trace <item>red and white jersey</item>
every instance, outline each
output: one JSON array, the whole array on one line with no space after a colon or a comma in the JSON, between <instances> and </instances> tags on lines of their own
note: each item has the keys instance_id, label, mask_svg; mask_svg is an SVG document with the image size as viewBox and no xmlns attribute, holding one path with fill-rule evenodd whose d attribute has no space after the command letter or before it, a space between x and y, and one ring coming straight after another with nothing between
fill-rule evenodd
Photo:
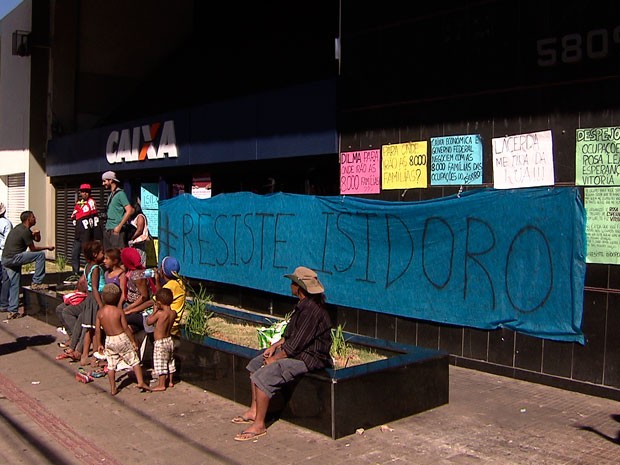
<instances>
[{"instance_id":1,"label":"red and white jersey","mask_svg":"<svg viewBox=\"0 0 620 465\"><path fill-rule=\"evenodd\" d=\"M90 196L86 201L80 200L76 203L71 217L77 220L97 214L96 204L94 199Z\"/></svg>"}]
</instances>

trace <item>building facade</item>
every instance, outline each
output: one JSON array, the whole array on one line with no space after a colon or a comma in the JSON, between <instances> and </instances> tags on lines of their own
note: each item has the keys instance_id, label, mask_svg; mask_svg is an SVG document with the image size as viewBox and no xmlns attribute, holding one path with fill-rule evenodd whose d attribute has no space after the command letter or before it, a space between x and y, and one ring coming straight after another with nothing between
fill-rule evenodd
<instances>
[{"instance_id":1,"label":"building facade","mask_svg":"<svg viewBox=\"0 0 620 465\"><path fill-rule=\"evenodd\" d=\"M41 85L45 83L47 73L43 70L44 81L40 80L33 65L33 53L43 56L42 65L46 68L49 58L49 50L40 48L36 50L32 49L27 41L24 45L21 40L28 40L32 25L32 5L30 1L24 1L0 22L0 159L0 199L7 207L7 216L14 225L19 224L20 213L26 209L33 210L37 216L44 241L55 242L53 222L55 204L53 200L53 189L45 172L44 148L47 138L45 130L45 117L48 106L36 104L41 92ZM48 253L48 258L53 258L53 254Z\"/></svg>"},{"instance_id":2,"label":"building facade","mask_svg":"<svg viewBox=\"0 0 620 465\"><path fill-rule=\"evenodd\" d=\"M339 195L339 153L458 134L480 134L484 147L481 187L493 187L492 138L549 130L553 133L555 187L576 186L575 133L580 128L613 127L617 122L620 34L614 2L494 1L419 3L399 1L378 5L351 1L311 2L301 9L282 2L247 6L227 5L222 12L206 2L186 0L169 9L167 1L99 3L57 0L32 9L33 56L30 70L48 70L36 75L50 90L49 106L31 98L29 110L43 116L49 133L41 153L41 169L51 179L52 204L45 207L58 249L63 252L73 237L65 219L80 181L99 185L100 173L109 169L118 172L132 200L148 198L151 205L182 192L211 190L210 194L243 191ZM587 344L554 342L503 329L491 331L437 324L370 311L337 307L337 323L345 323L347 331L446 350L455 364L620 399L620 351L615 343L620 333L618 266L607 264L587 264L583 327ZM362 197L398 202L427 200L448 196L473 187L430 184L426 188L382 190ZM263 311L280 298L220 284L223 299ZM112 22L120 32L111 35L106 26ZM102 206L104 196L100 189L94 194ZM49 66L46 44L50 46L53 66Z\"/></svg>"}]
</instances>

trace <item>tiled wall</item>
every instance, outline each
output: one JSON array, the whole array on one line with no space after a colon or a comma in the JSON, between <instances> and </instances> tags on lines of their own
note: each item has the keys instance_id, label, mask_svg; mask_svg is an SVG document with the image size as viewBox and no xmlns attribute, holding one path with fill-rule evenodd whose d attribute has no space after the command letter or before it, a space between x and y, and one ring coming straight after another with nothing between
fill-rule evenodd
<instances>
[{"instance_id":1,"label":"tiled wall","mask_svg":"<svg viewBox=\"0 0 620 465\"><path fill-rule=\"evenodd\" d=\"M587 264L582 328L586 338L585 345L540 339L505 330L488 331L455 326L448 326L366 311L343 308L332 309L334 322L345 325L345 331L447 351L453 364L620 400L620 266ZM588 88L570 89L565 88L516 92L509 95L492 96L452 105L430 103L409 108L376 110L362 114L348 113L343 126L350 128L341 132L341 151L379 148L384 144L423 140L445 135L480 134L483 140L484 154L484 186L492 187L493 174L490 154L491 138L550 129L553 135L555 177L557 186L575 186L575 129L620 125L620 110L605 108L588 111L571 111L566 109L580 100L579 106L601 107L601 97L612 91L604 83ZM267 312L270 300L274 300L273 313L282 316L291 308L292 300L283 297L263 295L257 292L234 290L227 298L232 304ZM394 201L415 201L437 198L458 193L458 186L442 187L430 186L424 189L392 190L363 197ZM499 108L501 115L475 119L464 119L467 114L493 114L490 108ZM545 114L541 109L557 106L562 99L567 100L560 111ZM598 105L594 98L587 102L587 95L593 96L598 86ZM527 101L528 114L517 114Z\"/></svg>"},{"instance_id":2,"label":"tiled wall","mask_svg":"<svg viewBox=\"0 0 620 465\"><path fill-rule=\"evenodd\" d=\"M586 345L544 340L502 329L490 331L462 327L442 325L354 309L339 308L337 312L337 323L344 324L348 331L375 337L447 351L451 356L451 363L456 365L586 393L620 400L620 348L617 343L620 339L620 319L617 305L620 301L620 295L601 292L586 291L583 328L586 335Z\"/></svg>"},{"instance_id":3,"label":"tiled wall","mask_svg":"<svg viewBox=\"0 0 620 465\"><path fill-rule=\"evenodd\" d=\"M539 339L504 329L490 331L464 327L443 325L339 306L329 306L333 324L342 324L347 332L446 351L450 354L450 362L455 365L585 393L620 400L620 302L620 293L603 291L585 290L583 329L586 337L586 345ZM209 290L218 302L236 306L281 317L288 313L294 304L294 299L282 296L276 296L263 292L218 284ZM609 266L597 266L602 269L613 268ZM587 283L591 276L588 272Z\"/></svg>"},{"instance_id":4,"label":"tiled wall","mask_svg":"<svg viewBox=\"0 0 620 465\"><path fill-rule=\"evenodd\" d=\"M347 331L448 351L454 364L602 396L620 399L620 270L619 266L588 264L585 283L583 329L586 339L585 345L544 340L505 330L488 331L436 324L352 309L338 309L337 323L345 323ZM596 90L591 88L519 92L470 100L459 105L422 104L409 108L375 110L372 115L364 113L348 115L347 126L350 130L342 133L342 150L357 150L380 147L385 144L424 140L445 135L480 134L483 140L484 156L484 187L492 187L491 138L547 130L551 129L553 137L555 176L556 186L575 186L575 129L582 128L615 126L620 124L620 111L602 107L594 103L601 94L591 100L590 111L572 111L568 109L575 101L566 98L579 92L577 99L584 100ZM429 187L424 189L386 191L368 198L415 201L442 197L456 193L458 187ZM467 115L477 113L502 115L468 120ZM550 113L542 110L554 107L563 109ZM528 107L529 113L520 115L520 109Z\"/></svg>"}]
</instances>

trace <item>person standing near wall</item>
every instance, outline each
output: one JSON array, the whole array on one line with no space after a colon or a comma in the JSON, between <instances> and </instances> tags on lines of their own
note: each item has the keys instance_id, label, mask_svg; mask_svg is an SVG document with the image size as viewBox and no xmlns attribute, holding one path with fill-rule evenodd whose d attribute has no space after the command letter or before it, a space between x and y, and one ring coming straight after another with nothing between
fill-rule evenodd
<instances>
[{"instance_id":1,"label":"person standing near wall","mask_svg":"<svg viewBox=\"0 0 620 465\"><path fill-rule=\"evenodd\" d=\"M123 232L123 228L128 222L134 212L134 208L131 205L124 191L119 187L120 183L115 172L111 171L106 171L102 176L102 183L105 189L110 189L110 194L107 201L107 218L103 236L104 250L112 248L117 248L121 249L128 246Z\"/></svg>"},{"instance_id":2,"label":"person standing near wall","mask_svg":"<svg viewBox=\"0 0 620 465\"><path fill-rule=\"evenodd\" d=\"M12 228L12 223L5 217L6 211L6 207L4 203L0 203L0 311L4 312L8 311L9 280L6 270L1 263L2 254L7 236Z\"/></svg>"},{"instance_id":3,"label":"person standing near wall","mask_svg":"<svg viewBox=\"0 0 620 465\"><path fill-rule=\"evenodd\" d=\"M33 212L28 210L21 213L20 218L22 222L11 230L6 239L1 262L7 270L9 282L9 303L8 307L9 319L18 318L25 315L18 313L21 272L21 266L28 263L35 262L35 270L31 286L31 290L45 290L49 287L42 282L45 276L45 250L53 251L55 246L37 246L34 242L40 242L42 233L37 229L31 229L36 223L36 218Z\"/></svg>"},{"instance_id":4,"label":"person standing near wall","mask_svg":"<svg viewBox=\"0 0 620 465\"><path fill-rule=\"evenodd\" d=\"M71 263L73 273L76 281L79 279L80 255L81 256L83 244L95 240L95 232L99 225L99 219L95 200L91 196L91 184L81 184L78 193L79 198L74 207L71 217L75 225L75 236L72 250Z\"/></svg>"},{"instance_id":5,"label":"person standing near wall","mask_svg":"<svg viewBox=\"0 0 620 465\"><path fill-rule=\"evenodd\" d=\"M142 266L156 266L156 264L147 264L147 244L149 240L152 240L148 228L148 221L142 210L139 202L136 203L134 207L134 212L128 224L126 238L128 246L137 249L141 257Z\"/></svg>"}]
</instances>

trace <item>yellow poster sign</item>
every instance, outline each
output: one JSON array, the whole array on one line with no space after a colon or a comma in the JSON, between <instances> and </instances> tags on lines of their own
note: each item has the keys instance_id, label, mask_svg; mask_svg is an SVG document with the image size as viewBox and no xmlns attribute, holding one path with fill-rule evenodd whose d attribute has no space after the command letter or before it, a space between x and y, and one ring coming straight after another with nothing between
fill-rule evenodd
<instances>
[{"instance_id":1,"label":"yellow poster sign","mask_svg":"<svg viewBox=\"0 0 620 465\"><path fill-rule=\"evenodd\" d=\"M427 179L427 141L419 141L387 145L382 146L382 189L388 190L393 189L426 188L428 184Z\"/></svg>"}]
</instances>

